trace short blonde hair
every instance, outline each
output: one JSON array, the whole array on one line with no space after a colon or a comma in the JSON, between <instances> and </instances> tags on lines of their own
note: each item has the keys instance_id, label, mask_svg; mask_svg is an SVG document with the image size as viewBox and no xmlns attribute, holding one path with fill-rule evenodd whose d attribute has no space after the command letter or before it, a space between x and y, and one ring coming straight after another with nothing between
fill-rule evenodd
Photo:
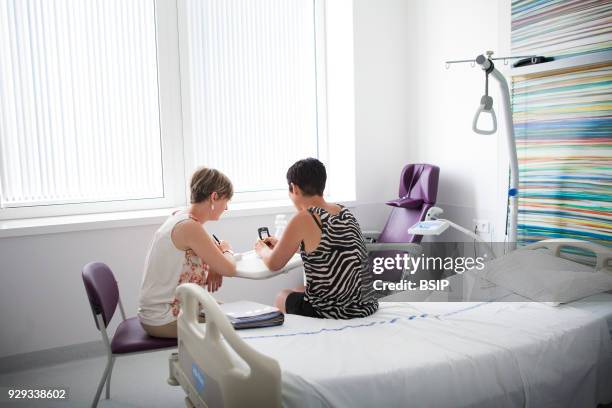
<instances>
[{"instance_id":1,"label":"short blonde hair","mask_svg":"<svg viewBox=\"0 0 612 408\"><path fill-rule=\"evenodd\" d=\"M191 179L190 189L191 191L191 203L198 203L207 200L213 192L216 192L220 198L226 198L231 199L233 195L233 187L229 178L221 172L215 169L201 167L194 172Z\"/></svg>"}]
</instances>

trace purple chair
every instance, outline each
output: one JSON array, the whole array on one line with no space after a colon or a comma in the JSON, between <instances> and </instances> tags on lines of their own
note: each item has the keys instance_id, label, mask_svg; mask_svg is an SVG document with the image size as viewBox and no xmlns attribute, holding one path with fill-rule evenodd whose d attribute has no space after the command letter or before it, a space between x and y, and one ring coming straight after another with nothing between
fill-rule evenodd
<instances>
[{"instance_id":1,"label":"purple chair","mask_svg":"<svg viewBox=\"0 0 612 408\"><path fill-rule=\"evenodd\" d=\"M110 268L102 262L92 262L83 267L82 276L96 326L100 330L104 344L107 350L107 364L102 378L97 389L92 406L97 407L103 386L106 382L106 399L110 399L110 384L113 365L116 357L126 355L130 355L167 348L177 347L177 339L151 337L143 329L137 317L127 319L119 296L118 285ZM123 321L119 324L111 341L106 330L115 312L117 305L119 305Z\"/></svg>"},{"instance_id":2,"label":"purple chair","mask_svg":"<svg viewBox=\"0 0 612 408\"><path fill-rule=\"evenodd\" d=\"M382 231L364 231L364 235L370 242L366 245L371 257L392 257L399 252L407 252L417 257L424 251L420 245L422 236L409 234L408 229L418 222L424 220L428 210L436 204L439 176L439 167L428 164L409 164L403 168L400 179L399 192L399 198L385 202L393 208ZM402 275L403 271L391 271L383 273L382 280L397 281Z\"/></svg>"},{"instance_id":3,"label":"purple chair","mask_svg":"<svg viewBox=\"0 0 612 408\"><path fill-rule=\"evenodd\" d=\"M422 235L412 235L408 233L408 229L418 222L424 220L428 210L436 204L439 176L439 167L428 164L409 164L403 168L400 180L399 193L399 198L385 203L394 207L379 237L377 242L397 242L418 243L422 240Z\"/></svg>"}]
</instances>

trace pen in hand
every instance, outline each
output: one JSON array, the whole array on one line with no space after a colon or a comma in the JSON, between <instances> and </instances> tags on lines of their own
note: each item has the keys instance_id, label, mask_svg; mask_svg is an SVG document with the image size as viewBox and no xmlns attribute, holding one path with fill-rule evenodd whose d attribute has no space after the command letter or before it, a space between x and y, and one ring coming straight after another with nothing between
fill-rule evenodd
<instances>
[{"instance_id":1,"label":"pen in hand","mask_svg":"<svg viewBox=\"0 0 612 408\"><path fill-rule=\"evenodd\" d=\"M233 257L234 253L228 245L226 249L223 249L223 247L220 240L219 239L215 234L212 234L212 235L218 246L219 250L221 250L223 254L228 253L230 253Z\"/></svg>"}]
</instances>

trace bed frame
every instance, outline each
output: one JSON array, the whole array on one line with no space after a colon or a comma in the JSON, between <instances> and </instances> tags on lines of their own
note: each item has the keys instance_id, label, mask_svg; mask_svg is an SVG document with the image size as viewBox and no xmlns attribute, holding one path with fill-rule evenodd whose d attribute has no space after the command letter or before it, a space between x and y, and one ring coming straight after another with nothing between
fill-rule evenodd
<instances>
[{"instance_id":1,"label":"bed frame","mask_svg":"<svg viewBox=\"0 0 612 408\"><path fill-rule=\"evenodd\" d=\"M188 407L241 407L248 406L281 407L281 371L277 361L256 351L240 338L215 300L208 292L197 284L188 283L178 286L176 294L182 305L178 320L178 353L173 353L170 358L170 376L167 382L172 385L181 385L187 394L185 402ZM198 323L199 305L201 305L206 316L206 323Z\"/></svg>"},{"instance_id":2,"label":"bed frame","mask_svg":"<svg viewBox=\"0 0 612 408\"><path fill-rule=\"evenodd\" d=\"M177 295L183 305L178 320L178 352L170 355L168 384L181 385L187 395L185 399L187 407L227 407L260 406L273 408L281 406L281 370L277 361L256 351L238 336L212 296L198 285L189 283L178 286ZM612 259L612 250L601 245L585 241L569 239L551 239L528 245L522 249L548 249L556 256L560 256L562 248L573 247L590 250L596 254L596 270L605 270L612 274L609 263ZM206 316L206 323L198 323L199 305L204 309Z\"/></svg>"},{"instance_id":3,"label":"bed frame","mask_svg":"<svg viewBox=\"0 0 612 408\"><path fill-rule=\"evenodd\" d=\"M612 265L610 264L612 260L612 249L606 247L592 242L574 239L557 238L559 239L551 239L535 242L520 249L527 249L531 250L540 249L548 249L556 257L561 257L561 251L565 248L577 248L592 251L596 257L595 270L601 270L612 274Z\"/></svg>"}]
</instances>

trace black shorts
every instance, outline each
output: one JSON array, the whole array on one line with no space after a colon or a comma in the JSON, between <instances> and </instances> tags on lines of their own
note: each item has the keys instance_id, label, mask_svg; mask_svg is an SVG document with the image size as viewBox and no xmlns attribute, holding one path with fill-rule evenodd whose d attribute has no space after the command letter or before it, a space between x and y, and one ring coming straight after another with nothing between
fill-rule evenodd
<instances>
[{"instance_id":1,"label":"black shorts","mask_svg":"<svg viewBox=\"0 0 612 408\"><path fill-rule=\"evenodd\" d=\"M318 316L312 306L309 302L305 301L303 292L292 292L287 296L285 304L286 313L300 315L310 317L318 317Z\"/></svg>"}]
</instances>

